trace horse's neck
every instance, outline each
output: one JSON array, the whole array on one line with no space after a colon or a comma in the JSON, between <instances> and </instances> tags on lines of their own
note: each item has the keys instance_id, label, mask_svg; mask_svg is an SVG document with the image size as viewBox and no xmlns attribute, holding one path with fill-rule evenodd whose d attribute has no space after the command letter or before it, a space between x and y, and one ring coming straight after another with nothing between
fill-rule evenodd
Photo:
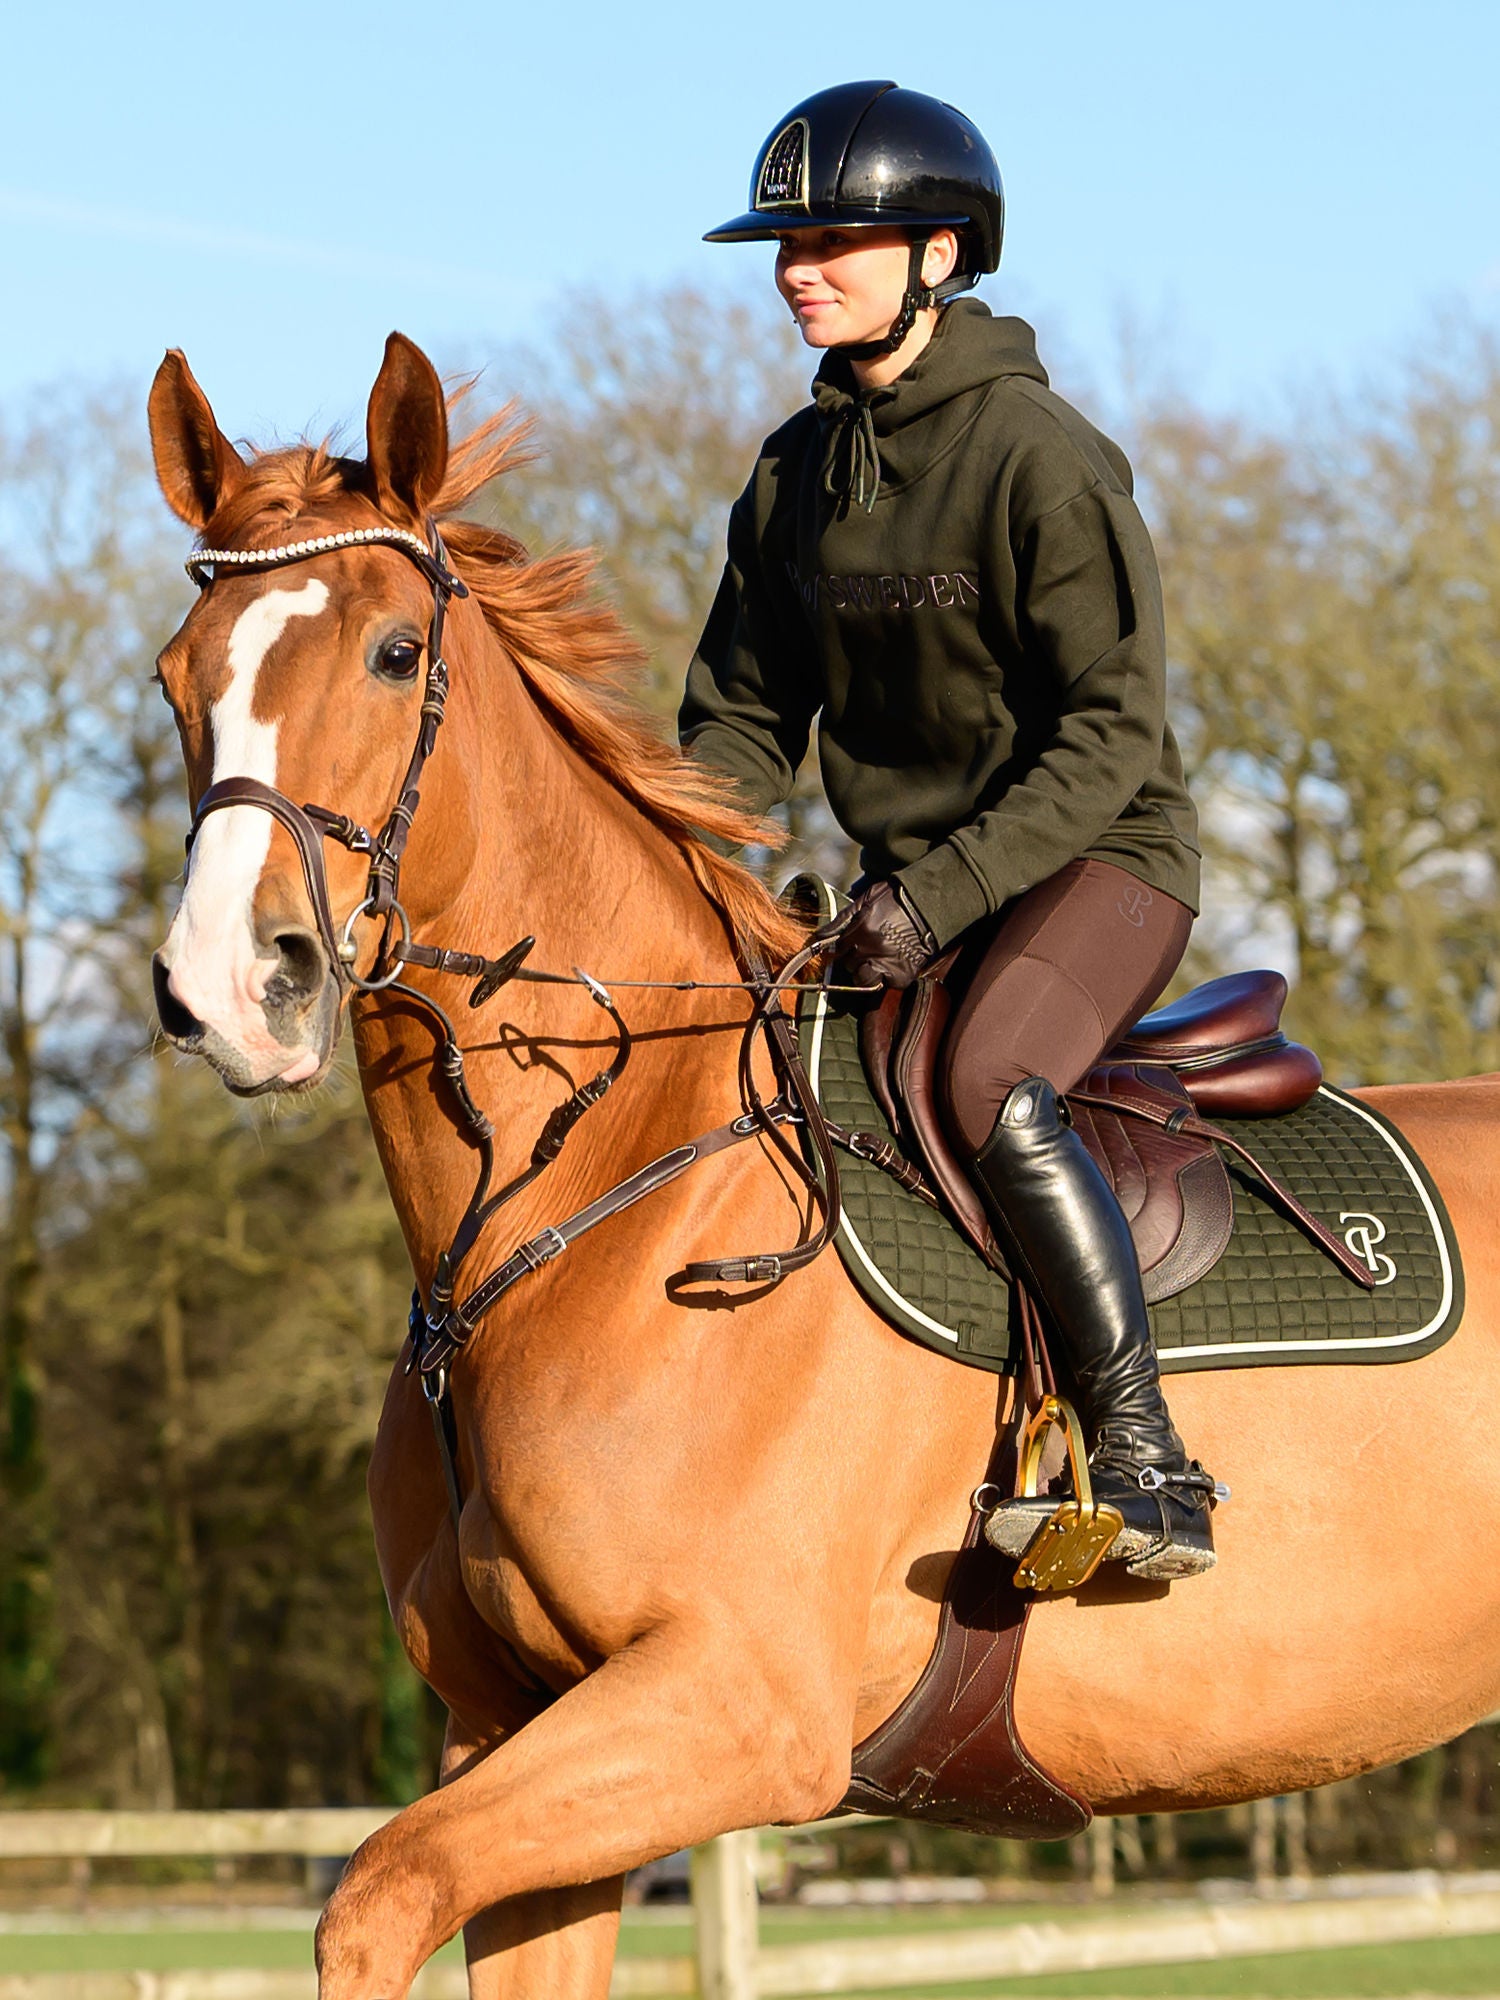
<instances>
[{"instance_id":1,"label":"horse's neck","mask_svg":"<svg viewBox=\"0 0 1500 2000\"><path fill-rule=\"evenodd\" d=\"M534 966L565 973L576 965L599 979L734 981L741 977L722 917L696 885L679 848L560 738L531 701L523 696L461 746L448 743L450 776L463 769L467 782L462 802L437 790L424 803L404 873L416 906L425 848L436 865L443 826L464 818L472 828L474 862L446 907L417 921L421 941L498 956L521 936L535 934ZM511 1239L529 1220L557 1220L654 1156L735 1114L737 1034L749 1004L736 993L639 992L622 986L614 997L636 1040L628 1069L616 1092L579 1124L560 1162L497 1225ZM609 1063L614 1036L607 1016L577 987L514 983L476 1015L467 1014L462 983L428 973L415 976L458 1023L472 1093L496 1126L497 1186L524 1166L550 1109ZM357 1039L372 1123L414 1261L424 1274L449 1237L473 1184L474 1154L459 1135L446 1087L433 1081L431 1031L396 1006L377 1003L361 1021Z\"/></svg>"},{"instance_id":2,"label":"horse's neck","mask_svg":"<svg viewBox=\"0 0 1500 2000\"><path fill-rule=\"evenodd\" d=\"M735 980L741 977L722 916L696 885L680 848L567 743L528 698L506 712L503 741L480 807L476 863L460 898L463 925L477 925L489 936L535 933L537 964L563 970L576 965L601 978ZM666 1002L636 994L629 1003L632 1013L690 1024L695 1010L678 994Z\"/></svg>"}]
</instances>

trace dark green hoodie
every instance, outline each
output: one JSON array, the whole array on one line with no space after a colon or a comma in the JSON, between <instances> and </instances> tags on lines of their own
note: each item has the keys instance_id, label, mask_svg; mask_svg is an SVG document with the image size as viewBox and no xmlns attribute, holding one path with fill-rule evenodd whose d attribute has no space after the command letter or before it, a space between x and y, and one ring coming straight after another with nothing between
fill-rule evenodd
<instances>
[{"instance_id":1,"label":"dark green hoodie","mask_svg":"<svg viewBox=\"0 0 1500 2000\"><path fill-rule=\"evenodd\" d=\"M1196 909L1199 865L1195 815L1165 712L1165 652L1160 582L1123 453L1050 390L1029 326L968 299L944 310L931 343L893 385L858 396L848 362L829 356L814 382L814 401L768 438L729 523L727 570L689 673L679 724L685 745L735 778L744 804L759 815L788 795L817 714L823 783L836 818L858 844L869 876L896 875L941 944L1078 856L1099 856Z\"/></svg>"}]
</instances>

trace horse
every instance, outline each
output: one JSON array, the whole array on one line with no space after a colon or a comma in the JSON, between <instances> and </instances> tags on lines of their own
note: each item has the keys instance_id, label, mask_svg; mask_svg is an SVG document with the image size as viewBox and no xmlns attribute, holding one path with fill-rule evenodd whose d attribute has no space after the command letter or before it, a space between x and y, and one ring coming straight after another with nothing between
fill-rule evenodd
<instances>
[{"instance_id":1,"label":"horse","mask_svg":"<svg viewBox=\"0 0 1500 2000\"><path fill-rule=\"evenodd\" d=\"M430 1288L486 1144L520 1193L485 1223L472 1268L488 1266L659 1155L742 1111L746 951L779 963L804 943L804 930L726 850L758 836L714 779L660 740L626 690L634 651L576 553L535 556L463 511L524 452L518 421L503 412L452 446L443 384L420 348L392 334L368 402L365 460L306 445L244 456L227 440L180 353L162 362L149 401L155 467L168 504L223 557L158 663L197 809L227 779L333 805L323 911L297 829L237 792L198 825L182 903L153 965L163 1033L243 1096L316 1090L348 1015L373 1132L419 1282ZM374 1444L368 1486L380 1569L401 1645L449 1712L438 1786L363 1843L321 1917L320 2000L398 2000L430 1953L463 1929L472 2000L599 2000L607 1992L625 1871L733 1829L819 1819L840 1803L855 1746L901 1704L929 1658L946 1579L1013 1386L907 1342L861 1301L834 1255L760 1284L683 1287L688 1261L786 1242L810 1223L805 1189L764 1134L718 1153L531 1271L452 1359L456 1526L421 1386L396 1362ZM1016 1686L1015 1717L1034 1756L1106 1814L1207 1808L1340 1780L1450 1738L1500 1705L1500 1565L1484 1555L1500 1529L1500 1245L1500 1078L1372 1090L1368 1094L1428 1163L1467 1260L1467 1316L1438 1352L1398 1366L1260 1368L1175 1378L1173 1411L1192 1447L1234 1490L1217 1517L1218 1568L1174 1587L1088 1588L1036 1604ZM463 1123L434 1065L436 970L381 987L374 970L396 922L419 944L483 951L524 931L558 974L662 982L629 992L632 1065L546 1171L526 1180L537 1131L598 1067L615 1038L589 983L515 984L465 1020L466 1086L495 1122ZM432 695L435 602L446 607L447 716L408 816L399 911L375 893L354 828L388 814Z\"/></svg>"}]
</instances>

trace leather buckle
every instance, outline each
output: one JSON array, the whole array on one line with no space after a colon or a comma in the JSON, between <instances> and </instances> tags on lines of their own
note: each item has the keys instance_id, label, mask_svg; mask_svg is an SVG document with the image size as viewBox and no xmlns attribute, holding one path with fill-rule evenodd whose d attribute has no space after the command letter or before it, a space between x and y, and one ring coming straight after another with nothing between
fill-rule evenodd
<instances>
[{"instance_id":1,"label":"leather buckle","mask_svg":"<svg viewBox=\"0 0 1500 2000\"><path fill-rule=\"evenodd\" d=\"M767 1254L739 1260L743 1270L742 1283L779 1283L783 1276L782 1259L776 1254Z\"/></svg>"},{"instance_id":2,"label":"leather buckle","mask_svg":"<svg viewBox=\"0 0 1500 2000\"><path fill-rule=\"evenodd\" d=\"M534 1238L518 1247L517 1254L532 1271L537 1270L543 1264L563 1254L568 1247L568 1242L556 1227L548 1226Z\"/></svg>"},{"instance_id":3,"label":"leather buckle","mask_svg":"<svg viewBox=\"0 0 1500 2000\"><path fill-rule=\"evenodd\" d=\"M1013 1577L1017 1588L1039 1592L1076 1590L1096 1572L1124 1525L1119 1509L1094 1499L1081 1427L1073 1407L1062 1397L1048 1394L1027 1427L1022 1454L1022 1498L1036 1497L1043 1450L1049 1433L1055 1428L1063 1432L1076 1498L1062 1502L1040 1527L1027 1546Z\"/></svg>"}]
</instances>

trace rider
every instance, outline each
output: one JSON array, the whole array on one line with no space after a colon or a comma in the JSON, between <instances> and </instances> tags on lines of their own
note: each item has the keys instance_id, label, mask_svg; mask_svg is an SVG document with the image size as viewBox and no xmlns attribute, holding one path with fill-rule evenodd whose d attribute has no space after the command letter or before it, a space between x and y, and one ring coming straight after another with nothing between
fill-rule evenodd
<instances>
[{"instance_id":1,"label":"rider","mask_svg":"<svg viewBox=\"0 0 1500 2000\"><path fill-rule=\"evenodd\" d=\"M1197 822L1165 711L1165 652L1160 582L1123 453L1050 389L1029 326L960 296L1000 263L1004 196L994 155L975 125L947 104L887 81L847 83L810 96L778 123L755 162L749 210L708 233L707 241L776 240L775 282L807 345L824 351L811 402L768 438L728 525L728 566L688 676L679 728L694 754L730 775L756 815L788 796L817 715L823 785L838 821L860 845L864 875L838 949L841 975L859 984L907 986L935 954L962 939L973 970L946 1040L943 1115L1009 1254L1047 1310L1070 1361L1097 1497L1121 1509L1126 1528L1110 1552L1143 1574L1184 1575L1212 1566L1211 1481L1186 1455L1164 1402L1133 1239L1109 1185L1059 1111L1059 1100L1160 994L1183 955L1198 897ZM1036 1527L1036 1505L1002 1508L989 1533L1021 1553Z\"/></svg>"}]
</instances>

